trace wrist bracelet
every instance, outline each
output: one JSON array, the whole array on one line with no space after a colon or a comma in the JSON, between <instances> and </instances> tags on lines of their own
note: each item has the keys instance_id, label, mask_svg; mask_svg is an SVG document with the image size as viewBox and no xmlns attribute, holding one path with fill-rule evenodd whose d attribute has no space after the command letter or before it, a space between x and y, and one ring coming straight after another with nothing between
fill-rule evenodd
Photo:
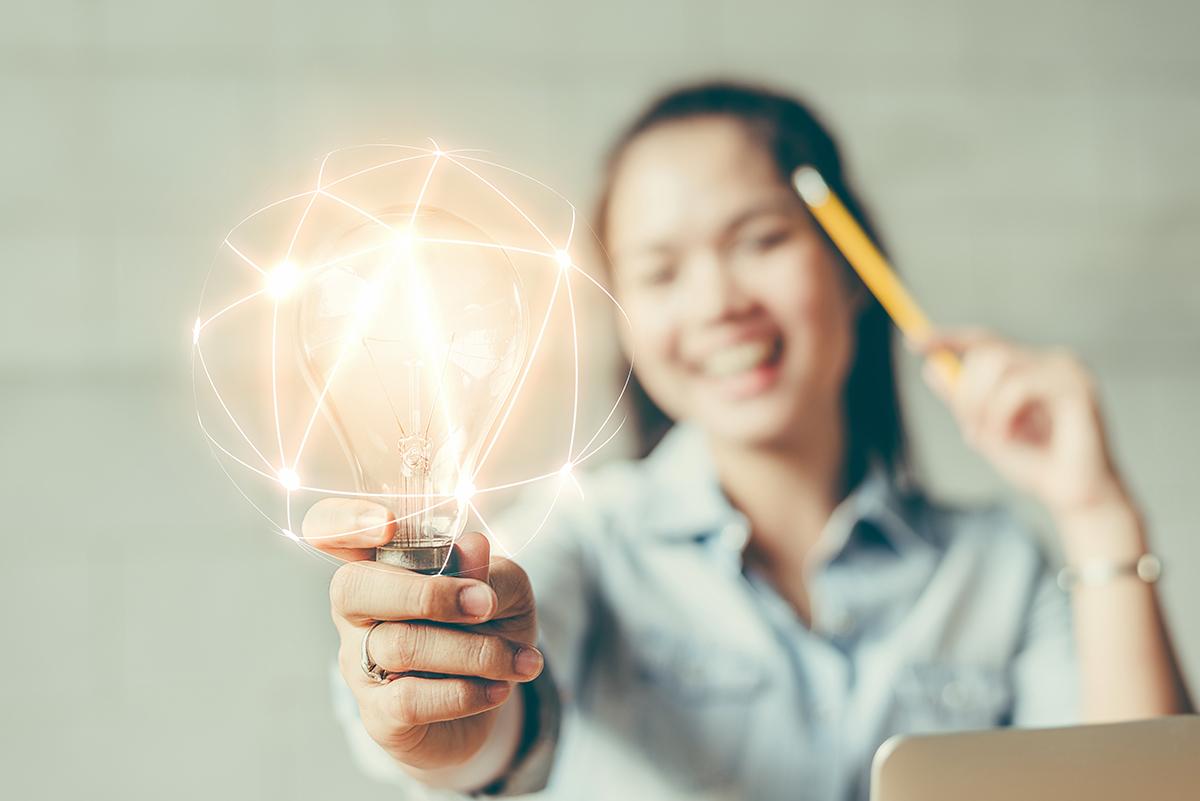
<instances>
[{"instance_id":1,"label":"wrist bracelet","mask_svg":"<svg viewBox=\"0 0 1200 801\"><path fill-rule=\"evenodd\" d=\"M1121 576L1133 576L1148 584L1155 584L1160 578L1164 569L1161 560L1155 554L1145 553L1135 560L1124 562L1090 562L1077 566L1065 566L1057 574L1057 584L1064 592L1068 592L1080 583L1091 585L1102 584Z\"/></svg>"}]
</instances>

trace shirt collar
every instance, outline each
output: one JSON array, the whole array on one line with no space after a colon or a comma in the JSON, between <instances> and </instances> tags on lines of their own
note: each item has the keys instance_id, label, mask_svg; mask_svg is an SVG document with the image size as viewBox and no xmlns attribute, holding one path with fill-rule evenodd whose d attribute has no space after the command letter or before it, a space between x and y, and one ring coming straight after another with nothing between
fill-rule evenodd
<instances>
[{"instance_id":1,"label":"shirt collar","mask_svg":"<svg viewBox=\"0 0 1200 801\"><path fill-rule=\"evenodd\" d=\"M668 540L690 540L710 535L737 518L738 514L723 493L709 447L703 432L689 425L680 423L673 426L644 461L655 498L666 502L650 503L646 522L648 535Z\"/></svg>"},{"instance_id":2,"label":"shirt collar","mask_svg":"<svg viewBox=\"0 0 1200 801\"><path fill-rule=\"evenodd\" d=\"M688 424L676 424L644 461L656 496L673 502L651 504L645 521L648 535L662 540L679 541L704 539L720 532L731 524L746 526L745 517L732 506L721 488L710 448L702 431ZM880 464L873 464L862 481L837 506L826 525L813 558L821 561L832 560L848 546L861 530L860 522L870 523L897 553L933 548L932 543L913 526L923 502L917 493L904 494L897 487L891 472Z\"/></svg>"}]
</instances>

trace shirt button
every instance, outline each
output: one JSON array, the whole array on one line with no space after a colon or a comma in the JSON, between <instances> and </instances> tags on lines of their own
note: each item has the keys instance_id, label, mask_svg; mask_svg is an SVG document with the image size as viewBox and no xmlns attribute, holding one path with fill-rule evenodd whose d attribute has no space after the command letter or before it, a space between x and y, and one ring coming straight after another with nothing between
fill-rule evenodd
<instances>
[{"instance_id":1,"label":"shirt button","mask_svg":"<svg viewBox=\"0 0 1200 801\"><path fill-rule=\"evenodd\" d=\"M741 552L744 548L748 540L748 530L744 524L737 522L732 522L725 525L720 531L719 536L721 543L731 551Z\"/></svg>"},{"instance_id":2,"label":"shirt button","mask_svg":"<svg viewBox=\"0 0 1200 801\"><path fill-rule=\"evenodd\" d=\"M827 722L833 720L836 715L837 709L836 704L826 701L824 702L819 702L815 709L818 719Z\"/></svg>"},{"instance_id":3,"label":"shirt button","mask_svg":"<svg viewBox=\"0 0 1200 801\"><path fill-rule=\"evenodd\" d=\"M950 680L942 687L941 697L942 701L946 707L952 710L958 710L966 706L970 698L970 694L965 686L960 682L956 680Z\"/></svg>"},{"instance_id":4,"label":"shirt button","mask_svg":"<svg viewBox=\"0 0 1200 801\"><path fill-rule=\"evenodd\" d=\"M826 628L829 633L835 636L844 636L850 633L853 629L856 621L854 615L850 612L844 609L834 609L827 615Z\"/></svg>"}]
</instances>

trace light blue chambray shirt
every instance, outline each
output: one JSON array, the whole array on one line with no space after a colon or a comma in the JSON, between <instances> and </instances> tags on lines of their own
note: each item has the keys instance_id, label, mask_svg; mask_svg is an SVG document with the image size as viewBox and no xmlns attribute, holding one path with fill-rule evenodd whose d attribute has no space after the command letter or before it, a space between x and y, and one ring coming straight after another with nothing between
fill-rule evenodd
<instances>
[{"instance_id":1,"label":"light blue chambray shirt","mask_svg":"<svg viewBox=\"0 0 1200 801\"><path fill-rule=\"evenodd\" d=\"M895 733L1077 723L1078 681L1069 607L1034 535L1001 508L953 510L898 493L883 471L875 470L835 509L818 543L822 557L808 565L812 624L807 627L769 583L742 562L749 524L723 495L703 433L678 425L646 460L609 465L584 480L584 499L562 496L539 536L517 555L537 594L541 644L563 700L562 726L543 799L867 799L870 762L878 745ZM343 690L343 717L359 760L375 775L411 784L365 735ZM545 512L545 503L516 510L499 528L505 532L531 531Z\"/></svg>"}]
</instances>

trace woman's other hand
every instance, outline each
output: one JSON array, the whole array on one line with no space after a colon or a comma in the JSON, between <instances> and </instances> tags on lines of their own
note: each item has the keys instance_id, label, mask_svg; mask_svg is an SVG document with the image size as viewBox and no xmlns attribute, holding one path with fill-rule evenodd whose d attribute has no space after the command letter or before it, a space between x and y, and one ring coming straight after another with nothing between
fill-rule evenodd
<instances>
[{"instance_id":1,"label":"woman's other hand","mask_svg":"<svg viewBox=\"0 0 1200 801\"><path fill-rule=\"evenodd\" d=\"M330 588L333 619L340 636L339 663L341 674L355 696L366 731L384 749L417 776L461 765L476 754L492 731L499 711L512 694L514 682L529 682L541 672L544 659L533 645L536 635L534 597L522 568L507 559L490 560L489 543L481 534L465 534L457 544L457 574L431 577L373 561L374 547L391 540L396 522L382 506L355 499L324 499L306 513L302 530L307 543L347 561L334 575ZM366 675L360 667L360 648L369 631L369 657L389 674L390 681L381 684Z\"/></svg>"},{"instance_id":2,"label":"woman's other hand","mask_svg":"<svg viewBox=\"0 0 1200 801\"><path fill-rule=\"evenodd\" d=\"M1098 516L1134 516L1127 494L1113 464L1092 375L1076 356L1062 349L1038 349L1019 346L988 332L974 329L939 332L920 347L926 355L949 350L961 358L961 370L953 380L927 359L924 372L926 381L953 411L965 439L1011 483L1031 494L1046 506L1064 535L1080 527L1073 523Z\"/></svg>"}]
</instances>

